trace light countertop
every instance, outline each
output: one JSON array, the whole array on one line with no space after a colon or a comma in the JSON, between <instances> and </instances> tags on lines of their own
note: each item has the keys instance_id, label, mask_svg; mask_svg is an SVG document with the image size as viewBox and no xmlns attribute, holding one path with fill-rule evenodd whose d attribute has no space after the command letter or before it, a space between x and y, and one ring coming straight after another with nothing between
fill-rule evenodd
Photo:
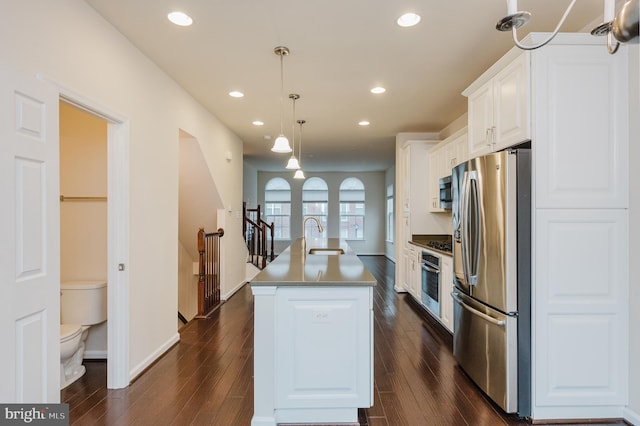
<instances>
[{"instance_id":1,"label":"light countertop","mask_svg":"<svg viewBox=\"0 0 640 426\"><path fill-rule=\"evenodd\" d=\"M255 276L251 282L251 286L376 286L376 280L350 248L346 242L338 238L318 239L304 239L300 238L296 240L262 271ZM309 254L309 250L314 248L340 248L346 253L339 255L316 254Z\"/></svg>"}]
</instances>

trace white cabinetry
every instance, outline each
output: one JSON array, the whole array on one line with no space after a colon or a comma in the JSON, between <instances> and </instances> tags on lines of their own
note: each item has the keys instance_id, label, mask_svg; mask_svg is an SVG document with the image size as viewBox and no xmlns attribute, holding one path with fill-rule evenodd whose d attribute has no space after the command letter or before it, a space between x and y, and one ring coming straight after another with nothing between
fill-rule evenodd
<instances>
[{"instance_id":1,"label":"white cabinetry","mask_svg":"<svg viewBox=\"0 0 640 426\"><path fill-rule=\"evenodd\" d=\"M559 38L555 43L531 53L533 160L533 217L534 237L532 274L533 293L533 371L534 399L533 414L535 419L591 418L620 417L628 399L628 294L629 290L628 263L628 182L627 49L622 49L615 55L609 55L604 47L587 35Z\"/></svg>"},{"instance_id":2,"label":"white cabinetry","mask_svg":"<svg viewBox=\"0 0 640 426\"><path fill-rule=\"evenodd\" d=\"M428 150L441 141L435 140L401 139L399 133L396 143L396 198L395 203L396 213L396 248L395 253L398 264L396 268L395 284L395 290L399 292L411 291L412 263L414 257L409 251L410 247L409 242L412 238L412 234L426 233L431 227L428 216L429 206L429 190L428 186L429 172L429 165ZM414 136L417 134L408 134Z\"/></svg>"},{"instance_id":3,"label":"white cabinetry","mask_svg":"<svg viewBox=\"0 0 640 426\"><path fill-rule=\"evenodd\" d=\"M279 349L276 356L276 405L279 422L300 422L294 417L299 410L322 409L326 407L340 408L367 407L372 406L372 357L373 351L371 335L372 307L372 287L294 288L280 287L276 295L276 341Z\"/></svg>"},{"instance_id":4,"label":"white cabinetry","mask_svg":"<svg viewBox=\"0 0 640 426\"><path fill-rule=\"evenodd\" d=\"M530 81L529 52L520 52L515 59L509 58L500 61L462 93L468 97L468 143L469 159L491 152L500 150L531 138L530 121Z\"/></svg>"},{"instance_id":5,"label":"white cabinetry","mask_svg":"<svg viewBox=\"0 0 640 426\"><path fill-rule=\"evenodd\" d=\"M413 297L420 300L421 296L421 283L420 268L421 250L414 247L410 245L409 252L410 264L410 268L407 273L409 277L409 286L408 290Z\"/></svg>"},{"instance_id":6,"label":"white cabinetry","mask_svg":"<svg viewBox=\"0 0 640 426\"><path fill-rule=\"evenodd\" d=\"M451 257L442 255L441 257L440 272L440 318L442 323L450 332L454 332L453 311L453 300L451 295L453 288L453 266Z\"/></svg>"},{"instance_id":7,"label":"white cabinetry","mask_svg":"<svg viewBox=\"0 0 640 426\"><path fill-rule=\"evenodd\" d=\"M429 203L428 210L431 212L443 212L448 210L440 208L439 191L439 180L443 177L450 176L452 168L461 163L467 160L467 154L468 150L467 145L467 129L466 127L454 133L434 147L429 152Z\"/></svg>"},{"instance_id":8,"label":"white cabinetry","mask_svg":"<svg viewBox=\"0 0 640 426\"><path fill-rule=\"evenodd\" d=\"M534 414L536 418L585 417L589 413L596 417L611 417L617 408L625 405L628 374L628 346L627 303L628 263L627 246L628 218L626 209L538 209L536 213L535 250L535 337L535 398L537 405ZM571 413L567 413L568 407L572 407Z\"/></svg>"},{"instance_id":9,"label":"white cabinetry","mask_svg":"<svg viewBox=\"0 0 640 426\"><path fill-rule=\"evenodd\" d=\"M463 93L469 97L469 156L473 157L489 151L499 150L530 138L533 152L532 172L532 419L620 418L628 399L628 296L629 288L628 265L628 103L627 49L622 49L615 55L609 55L602 41L585 34L559 34L550 45L528 52L512 49ZM549 35L531 33L524 42L535 44Z\"/></svg>"}]
</instances>

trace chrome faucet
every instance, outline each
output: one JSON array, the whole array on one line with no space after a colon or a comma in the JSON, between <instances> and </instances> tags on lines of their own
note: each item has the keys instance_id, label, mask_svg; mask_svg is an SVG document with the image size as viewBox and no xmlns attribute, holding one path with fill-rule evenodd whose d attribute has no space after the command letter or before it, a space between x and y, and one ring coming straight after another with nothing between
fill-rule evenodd
<instances>
[{"instance_id":1,"label":"chrome faucet","mask_svg":"<svg viewBox=\"0 0 640 426\"><path fill-rule=\"evenodd\" d=\"M323 228L318 218L313 216L308 216L303 219L302 233L302 238L305 238L305 234L306 222L311 219L315 221L317 226L318 232L321 233L323 232Z\"/></svg>"}]
</instances>

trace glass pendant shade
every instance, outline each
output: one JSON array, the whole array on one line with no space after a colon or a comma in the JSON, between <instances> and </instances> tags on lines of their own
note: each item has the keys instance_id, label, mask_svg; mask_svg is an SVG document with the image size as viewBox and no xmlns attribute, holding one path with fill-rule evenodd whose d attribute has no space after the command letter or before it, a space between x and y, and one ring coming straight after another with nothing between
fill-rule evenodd
<instances>
[{"instance_id":1,"label":"glass pendant shade","mask_svg":"<svg viewBox=\"0 0 640 426\"><path fill-rule=\"evenodd\" d=\"M288 161L287 166L286 164L286 169L293 169L293 170L301 168L300 167L297 158L296 159L295 155L292 155Z\"/></svg>"},{"instance_id":2,"label":"glass pendant shade","mask_svg":"<svg viewBox=\"0 0 640 426\"><path fill-rule=\"evenodd\" d=\"M292 152L288 139L282 134L281 134L275 139L273 147L272 146L271 151L278 153L287 153Z\"/></svg>"},{"instance_id":3,"label":"glass pendant shade","mask_svg":"<svg viewBox=\"0 0 640 426\"><path fill-rule=\"evenodd\" d=\"M299 169L295 172L294 177L296 179L305 179L304 173L302 169Z\"/></svg>"}]
</instances>

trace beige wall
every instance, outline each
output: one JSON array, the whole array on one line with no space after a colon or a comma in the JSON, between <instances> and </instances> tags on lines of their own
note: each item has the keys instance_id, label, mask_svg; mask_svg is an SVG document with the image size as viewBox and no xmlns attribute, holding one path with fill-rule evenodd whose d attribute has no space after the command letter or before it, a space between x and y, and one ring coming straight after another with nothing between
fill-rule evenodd
<instances>
[{"instance_id":1,"label":"beige wall","mask_svg":"<svg viewBox=\"0 0 640 426\"><path fill-rule=\"evenodd\" d=\"M107 124L104 120L60 101L60 193L68 197L80 196L99 197L107 197ZM60 282L74 280L107 280L107 205L106 201L67 201L60 204ZM85 358L107 358L107 324L103 323L91 327L86 343Z\"/></svg>"},{"instance_id":2,"label":"beige wall","mask_svg":"<svg viewBox=\"0 0 640 426\"><path fill-rule=\"evenodd\" d=\"M244 248L241 234L242 182L242 141L223 125L84 2L75 0L29 0L15 1L1 0L3 14L8 17L0 28L0 55L2 61L16 69L31 75L41 74L82 97L115 112L130 123L129 144L130 192L129 229L129 356L130 374L134 375L155 359L177 337L178 217L178 142L180 128L198 139L224 206L230 209L225 218L225 237L222 285L233 288L245 281ZM227 162L224 156L229 151L235 160Z\"/></svg>"},{"instance_id":3,"label":"beige wall","mask_svg":"<svg viewBox=\"0 0 640 426\"><path fill-rule=\"evenodd\" d=\"M194 274L194 270L193 268L194 262L189 253L183 245L179 243L178 253L179 265L179 292L178 297L179 303L178 310L187 320L191 320L197 313L197 290L198 276Z\"/></svg>"}]
</instances>

